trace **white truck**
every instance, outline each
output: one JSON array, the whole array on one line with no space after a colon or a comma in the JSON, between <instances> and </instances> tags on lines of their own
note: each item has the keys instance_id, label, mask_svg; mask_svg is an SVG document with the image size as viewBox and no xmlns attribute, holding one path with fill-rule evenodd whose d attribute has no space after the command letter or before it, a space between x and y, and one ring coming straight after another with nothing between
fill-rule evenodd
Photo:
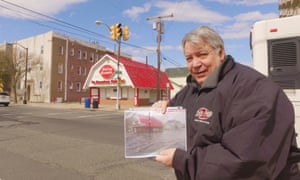
<instances>
[{"instance_id":1,"label":"white truck","mask_svg":"<svg viewBox=\"0 0 300 180\"><path fill-rule=\"evenodd\" d=\"M252 50L253 67L260 72L268 76L281 86L293 104L295 112L295 126L297 135L297 142L300 146L300 15L296 16L259 21L254 24L251 30L250 37L250 46Z\"/></svg>"}]
</instances>

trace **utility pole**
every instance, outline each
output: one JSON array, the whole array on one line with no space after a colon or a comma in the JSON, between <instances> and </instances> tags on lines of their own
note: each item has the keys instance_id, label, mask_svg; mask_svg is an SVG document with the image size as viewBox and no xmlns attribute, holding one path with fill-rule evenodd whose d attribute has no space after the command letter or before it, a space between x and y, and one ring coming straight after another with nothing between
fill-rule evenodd
<instances>
[{"instance_id":1,"label":"utility pole","mask_svg":"<svg viewBox=\"0 0 300 180\"><path fill-rule=\"evenodd\" d=\"M24 88L24 95L23 104L27 104L27 79L28 65L28 48L25 48L26 52L25 67L25 73Z\"/></svg>"},{"instance_id":2,"label":"utility pole","mask_svg":"<svg viewBox=\"0 0 300 180\"><path fill-rule=\"evenodd\" d=\"M161 80L160 74L161 52L160 52L161 34L164 32L163 29L164 26L162 20L164 18L168 18L173 17L173 14L169 14L171 15L161 16L151 17L147 17L146 20L154 20L153 27L154 30L157 30L157 100L158 102L161 98L160 87L160 78Z\"/></svg>"},{"instance_id":3,"label":"utility pole","mask_svg":"<svg viewBox=\"0 0 300 180\"><path fill-rule=\"evenodd\" d=\"M116 109L119 110L120 110L120 55L121 41L121 37L120 35L117 39L117 45L118 45L117 49L118 47L117 52L117 98Z\"/></svg>"}]
</instances>

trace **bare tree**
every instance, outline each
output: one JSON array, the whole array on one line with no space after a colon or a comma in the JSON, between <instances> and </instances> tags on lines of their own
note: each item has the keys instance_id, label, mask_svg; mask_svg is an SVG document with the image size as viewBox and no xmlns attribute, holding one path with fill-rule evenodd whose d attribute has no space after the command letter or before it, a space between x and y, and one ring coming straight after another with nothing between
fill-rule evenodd
<instances>
[{"instance_id":1,"label":"bare tree","mask_svg":"<svg viewBox=\"0 0 300 180\"><path fill-rule=\"evenodd\" d=\"M10 91L11 83L10 75L8 71L7 70L9 59L10 58L6 55L5 51L1 50L0 53L0 83L2 87L0 88L4 91Z\"/></svg>"},{"instance_id":2,"label":"bare tree","mask_svg":"<svg viewBox=\"0 0 300 180\"><path fill-rule=\"evenodd\" d=\"M13 44L6 44L9 48L4 49L6 50L1 50L0 57L0 79L3 81L4 89L11 92L10 93L14 99L15 104L16 103L18 102L17 95L17 86L23 78L25 74L26 69L25 68L25 62L26 58L23 54L25 53L17 53L17 51L13 48Z\"/></svg>"},{"instance_id":3,"label":"bare tree","mask_svg":"<svg viewBox=\"0 0 300 180\"><path fill-rule=\"evenodd\" d=\"M17 88L18 90L17 86L23 78L25 76L26 68L26 57L25 52L24 54L22 50L21 52L23 53L18 53L18 52L15 47L13 51L13 57L10 64L10 71L12 83L11 83L14 96L14 102L17 103L18 101L17 96L18 98Z\"/></svg>"}]
</instances>

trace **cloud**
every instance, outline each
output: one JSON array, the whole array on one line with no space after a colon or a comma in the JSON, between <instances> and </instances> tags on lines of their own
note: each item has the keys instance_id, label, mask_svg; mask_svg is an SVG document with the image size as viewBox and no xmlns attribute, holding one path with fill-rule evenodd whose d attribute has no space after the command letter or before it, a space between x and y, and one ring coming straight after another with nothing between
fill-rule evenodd
<instances>
[{"instance_id":1,"label":"cloud","mask_svg":"<svg viewBox=\"0 0 300 180\"><path fill-rule=\"evenodd\" d=\"M173 14L175 16L172 18L166 18L165 21L170 20L180 22L187 22L208 24L220 30L222 35L224 39L234 39L249 38L249 32L253 23L260 20L274 18L278 17L278 15L274 13L263 14L258 11L249 12L241 14L231 17L221 14L216 11L210 10L199 3L198 1L193 0L191 1L172 2L168 1L157 1L151 5L148 3L142 6L143 11L136 7L127 10L126 12L131 12L130 16L136 18L143 13L149 12L151 8L156 8L160 10L157 16L161 16ZM237 1L227 0L210 0L215 2L224 3L231 3L247 5L274 3L274 0L268 0L252 1L242 0Z\"/></svg>"},{"instance_id":2,"label":"cloud","mask_svg":"<svg viewBox=\"0 0 300 180\"><path fill-rule=\"evenodd\" d=\"M159 10L158 16L164 16L173 14L175 16L172 18L168 20L183 22L206 23L222 23L225 21L230 19L230 17L222 15L222 14L207 9L200 4L196 1L192 0L194 1L173 2L169 1L157 1L150 3L146 3L140 7L135 6L131 8L124 11L123 14L127 15L130 18L134 20L138 19L139 16L150 11L153 6ZM167 20L169 19L164 19Z\"/></svg>"},{"instance_id":3,"label":"cloud","mask_svg":"<svg viewBox=\"0 0 300 180\"><path fill-rule=\"evenodd\" d=\"M71 5L88 1L89 0L53 0L49 1L31 0L10 0L9 2L7 1L1 1L0 3L1 7L0 12L0 16L6 17L33 19L40 19L41 17L35 14L25 10L23 9L30 9L30 10L49 15L54 15L64 10Z\"/></svg>"},{"instance_id":4,"label":"cloud","mask_svg":"<svg viewBox=\"0 0 300 180\"><path fill-rule=\"evenodd\" d=\"M273 13L262 14L261 12L257 11L252 11L254 12L249 12L237 15L234 17L233 18L233 23L230 24L223 28L222 27L223 32L222 33L222 37L225 39L234 39L247 38L249 37L249 33L253 24L258 21L263 20L275 18L277 18L279 14Z\"/></svg>"},{"instance_id":5,"label":"cloud","mask_svg":"<svg viewBox=\"0 0 300 180\"><path fill-rule=\"evenodd\" d=\"M257 11L252 11L254 12L249 12L241 14L238 15L233 18L238 22L252 21L253 22L260 20L275 18L279 17L277 16L279 15L275 13L271 13L263 14L261 12Z\"/></svg>"},{"instance_id":6,"label":"cloud","mask_svg":"<svg viewBox=\"0 0 300 180\"><path fill-rule=\"evenodd\" d=\"M183 22L206 23L216 24L214 23L224 23L224 21L226 21L230 19L230 17L226 16L214 11L212 11L199 4L198 1L190 1L176 2L178 3L164 1L160 1L156 3L155 2L155 6L161 10L160 14L163 15L174 14L174 18L173 16L172 20Z\"/></svg>"},{"instance_id":7,"label":"cloud","mask_svg":"<svg viewBox=\"0 0 300 180\"><path fill-rule=\"evenodd\" d=\"M253 22L259 20L273 18L278 17L278 15L274 13L268 14L262 14L258 11L241 14L233 18L229 16L222 14L217 11L213 11L199 3L199 1L193 0L188 0L175 2L159 0L146 3L140 7L136 6L126 10L124 12L129 18L136 19L143 14L154 10L156 7L158 10L157 16L164 16L173 14L175 16L172 18L165 18L166 21L171 20L169 21L186 22L199 23L209 24L214 26L227 24L229 22L234 20L238 23L242 21L244 22L247 21ZM208 0L208 1L221 3L226 4L232 4L248 6L269 4L274 3L278 3L278 0Z\"/></svg>"},{"instance_id":8,"label":"cloud","mask_svg":"<svg viewBox=\"0 0 300 180\"><path fill-rule=\"evenodd\" d=\"M244 40L249 38L250 33L252 25L256 22L262 20L274 18L278 18L278 13L263 13L259 11L252 11L239 14L232 17L232 15L223 14L219 11L211 9L198 1L194 0L186 0L174 2L170 1L160 1L150 2L140 6L142 7L134 7L129 9L123 12L127 12L127 16L134 19L138 19L138 17L143 15L152 16L146 13L152 12L156 12L154 16L166 16L172 14L175 16L171 18L165 18L164 21L168 21L181 22L185 24L191 23L200 24L198 23L205 24L211 26L219 32L224 40ZM240 8L246 8L250 6L269 4L274 3L278 3L277 0L208 0L220 3L218 6L225 6L230 3L236 5ZM145 54L149 55L149 57L153 56L156 47L147 47L147 49L151 49L154 51L150 52L140 51L132 53L134 55L134 59L141 61L145 61ZM179 46L164 45L160 49L164 51L172 50L181 51L181 47ZM239 49L243 49L244 44L237 43L236 47L227 46L234 50ZM223 11L224 14L229 11Z\"/></svg>"},{"instance_id":9,"label":"cloud","mask_svg":"<svg viewBox=\"0 0 300 180\"><path fill-rule=\"evenodd\" d=\"M150 3L146 3L141 7L134 6L129 9L128 9L124 11L123 10L123 14L134 20L137 20L140 14L146 13L146 12L150 11L151 7L151 4Z\"/></svg>"},{"instance_id":10,"label":"cloud","mask_svg":"<svg viewBox=\"0 0 300 180\"><path fill-rule=\"evenodd\" d=\"M230 4L243 5L250 6L263 5L276 3L277 5L278 1L279 0L210 0L208 1L221 3L225 4L229 4L230 2Z\"/></svg>"}]
</instances>

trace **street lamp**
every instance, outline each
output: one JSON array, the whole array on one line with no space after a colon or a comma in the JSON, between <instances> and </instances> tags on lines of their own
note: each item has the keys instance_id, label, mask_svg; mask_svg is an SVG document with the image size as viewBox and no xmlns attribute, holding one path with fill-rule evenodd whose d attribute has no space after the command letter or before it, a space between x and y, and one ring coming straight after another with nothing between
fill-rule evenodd
<instances>
[{"instance_id":1,"label":"street lamp","mask_svg":"<svg viewBox=\"0 0 300 180\"><path fill-rule=\"evenodd\" d=\"M27 77L28 61L28 48L23 46L23 45L16 43L15 44L24 49L25 49L26 53L25 62L25 73L24 88L24 93L23 97L24 96L23 100L23 104L27 104Z\"/></svg>"},{"instance_id":2,"label":"street lamp","mask_svg":"<svg viewBox=\"0 0 300 180\"><path fill-rule=\"evenodd\" d=\"M116 40L118 45L117 54L117 92L116 105L116 109L119 110L120 110L119 94L120 90L120 78L119 73L120 75L120 62L119 64L120 56L120 50L121 40L121 36L118 37L116 36ZM97 20L96 22L95 20L96 25L100 25L104 24L108 29L110 32L114 34L115 36L116 34L116 28L111 28L105 23L101 21ZM113 32L110 31L115 31Z\"/></svg>"},{"instance_id":3,"label":"street lamp","mask_svg":"<svg viewBox=\"0 0 300 180\"><path fill-rule=\"evenodd\" d=\"M101 21L97 20L95 21L96 25L104 25L110 30L109 26L105 23Z\"/></svg>"}]
</instances>

